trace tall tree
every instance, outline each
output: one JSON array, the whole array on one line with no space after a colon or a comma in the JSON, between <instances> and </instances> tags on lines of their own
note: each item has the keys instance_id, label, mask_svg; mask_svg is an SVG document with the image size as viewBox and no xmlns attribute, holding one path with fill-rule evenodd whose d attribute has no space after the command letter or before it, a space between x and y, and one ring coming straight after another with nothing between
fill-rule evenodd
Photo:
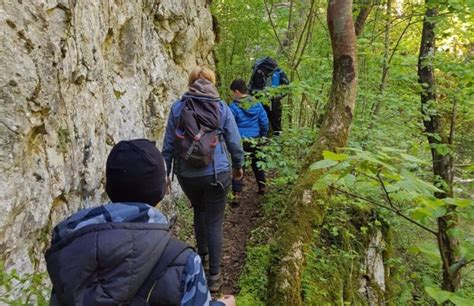
<instances>
[{"instance_id":1,"label":"tall tree","mask_svg":"<svg viewBox=\"0 0 474 306\"><path fill-rule=\"evenodd\" d=\"M425 130L431 149L433 169L433 173L435 177L435 183L445 192L436 194L437 198L442 199L446 197L452 197L453 193L452 187L453 177L453 161L451 153L445 154L438 149L442 146L449 146L452 141L452 130L449 137L444 134L437 105L436 86L433 61L435 55L436 47L435 27L436 18L438 14L435 1L433 0L425 0L426 8L423 25L418 65L418 71L419 81L422 86L421 93L421 110L423 114ZM442 285L442 289L453 292L457 290L461 284L460 268L463 267L459 260L459 248L457 239L449 235L450 230L457 226L457 220L456 215L452 213L456 208L453 206L448 206L448 213L437 220L438 226L437 240L442 262L443 278Z\"/></svg>"},{"instance_id":2,"label":"tall tree","mask_svg":"<svg viewBox=\"0 0 474 306\"><path fill-rule=\"evenodd\" d=\"M301 279L304 262L304 256L306 248L313 238L313 227L320 222L324 213L326 193L314 191L312 187L315 182L322 173L309 170L310 164L322 158L322 151L327 150L334 151L347 145L355 104L357 77L356 39L352 13L352 0L330 0L328 6L327 18L333 53L333 80L328 103L318 138L314 144L308 157L303 172L300 177L290 195L285 217L280 225L275 245L276 249L274 260L270 273L268 295L268 305L301 305Z\"/></svg>"}]
</instances>

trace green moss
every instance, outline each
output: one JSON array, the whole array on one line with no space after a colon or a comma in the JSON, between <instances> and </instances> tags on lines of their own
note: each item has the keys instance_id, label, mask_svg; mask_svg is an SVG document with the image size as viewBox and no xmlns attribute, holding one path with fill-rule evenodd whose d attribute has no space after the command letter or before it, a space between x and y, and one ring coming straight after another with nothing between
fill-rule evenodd
<instances>
[{"instance_id":1,"label":"green moss","mask_svg":"<svg viewBox=\"0 0 474 306\"><path fill-rule=\"evenodd\" d=\"M263 245L255 245L247 248L247 253L246 262L243 273L239 281L240 292L239 297L239 306L241 301L241 300L253 303L247 304L243 302L243 305L257 305L265 300L267 289L268 275L267 275L271 257L270 248L269 244Z\"/></svg>"},{"instance_id":2,"label":"green moss","mask_svg":"<svg viewBox=\"0 0 474 306\"><path fill-rule=\"evenodd\" d=\"M238 305L266 305L267 292L268 288L268 274L273 258L274 247L271 240L275 235L275 225L274 221L284 217L283 209L287 191L276 186L274 181L267 181L269 190L274 191L265 195L265 203L263 203L263 212L264 214L257 227L251 232L251 236L247 245L245 266L244 267L238 283L240 290L239 294L237 298Z\"/></svg>"},{"instance_id":3,"label":"green moss","mask_svg":"<svg viewBox=\"0 0 474 306\"><path fill-rule=\"evenodd\" d=\"M390 232L389 226L380 217L374 218L375 214L371 211L352 204L351 200L340 196L333 196L328 206L323 222L314 228L314 238L311 247L306 255L306 265L303 273L302 286L304 305L330 305L339 304L362 305L367 303L364 297L359 294L360 280L365 273L363 266L364 258L371 235L374 231L381 229L385 242L390 250L391 240L386 238ZM378 291L383 300L387 295L383 292ZM388 261L389 251L384 254L384 259ZM377 285L373 284L371 288L377 293ZM390 280L387 276L386 284L388 287Z\"/></svg>"},{"instance_id":4,"label":"green moss","mask_svg":"<svg viewBox=\"0 0 474 306\"><path fill-rule=\"evenodd\" d=\"M58 142L58 146L59 150L63 153L67 153L68 149L68 146L71 142L70 133L68 129L66 128L59 128L58 132L57 130Z\"/></svg>"},{"instance_id":5,"label":"green moss","mask_svg":"<svg viewBox=\"0 0 474 306\"><path fill-rule=\"evenodd\" d=\"M257 299L254 295L245 293L247 294L239 294L239 295L236 300L237 301L237 305L242 306L265 306L265 303Z\"/></svg>"},{"instance_id":6,"label":"green moss","mask_svg":"<svg viewBox=\"0 0 474 306\"><path fill-rule=\"evenodd\" d=\"M114 94L117 100L118 100L127 92L125 91L124 91L114 90Z\"/></svg>"}]
</instances>

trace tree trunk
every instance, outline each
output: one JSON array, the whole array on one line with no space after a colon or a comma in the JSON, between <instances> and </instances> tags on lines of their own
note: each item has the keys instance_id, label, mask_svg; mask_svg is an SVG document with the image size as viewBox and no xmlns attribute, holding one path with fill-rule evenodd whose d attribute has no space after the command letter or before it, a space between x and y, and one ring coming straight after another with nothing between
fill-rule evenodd
<instances>
[{"instance_id":1,"label":"tree trunk","mask_svg":"<svg viewBox=\"0 0 474 306\"><path fill-rule=\"evenodd\" d=\"M423 121L428 140L431 148L433 167L433 171L435 178L435 184L442 189L445 193L437 193L436 198L452 197L453 165L452 155L449 153L444 155L439 153L437 147L440 145L448 145L449 142L443 132L441 127L439 114L436 108L436 100L437 102L433 60L435 53L435 20L437 13L434 0L426 0L425 3L427 7L424 18L418 65L418 71L419 81L422 86L421 97L421 110L423 114ZM461 281L460 270L450 272L449 268L458 262L459 247L457 239L447 234L450 230L457 226L457 219L454 214L448 214L456 209L451 205L446 216L438 218L438 245L441 257L443 274L442 289L453 292L460 287Z\"/></svg>"},{"instance_id":2,"label":"tree trunk","mask_svg":"<svg viewBox=\"0 0 474 306\"><path fill-rule=\"evenodd\" d=\"M357 77L356 44L354 25L352 17L352 0L332 0L329 1L327 17L333 52L333 77L331 90L325 114L318 138L313 146L299 179L290 195L285 217L283 217L279 227L279 234L276 235L274 260L271 267L267 300L269 305L302 305L301 278L303 270L305 252L313 237L313 227L321 222L324 215L326 192L314 192L312 186L322 173L309 170L309 164L321 159L323 150L334 150L346 146L350 130L355 102Z\"/></svg>"}]
</instances>

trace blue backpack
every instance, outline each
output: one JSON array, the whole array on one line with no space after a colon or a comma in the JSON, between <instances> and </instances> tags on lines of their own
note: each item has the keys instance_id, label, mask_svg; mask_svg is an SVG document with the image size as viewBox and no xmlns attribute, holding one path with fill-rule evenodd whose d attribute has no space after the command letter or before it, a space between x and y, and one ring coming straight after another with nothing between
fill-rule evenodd
<instances>
[{"instance_id":1,"label":"blue backpack","mask_svg":"<svg viewBox=\"0 0 474 306\"><path fill-rule=\"evenodd\" d=\"M280 68L277 68L273 73L271 79L270 87L276 87L280 85L280 77L281 72Z\"/></svg>"}]
</instances>

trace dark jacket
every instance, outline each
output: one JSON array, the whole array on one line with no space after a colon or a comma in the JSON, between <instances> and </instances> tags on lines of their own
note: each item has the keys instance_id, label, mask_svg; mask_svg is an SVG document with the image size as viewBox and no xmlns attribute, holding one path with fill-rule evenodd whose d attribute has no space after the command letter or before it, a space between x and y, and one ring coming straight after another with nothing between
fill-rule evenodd
<instances>
[{"instance_id":1,"label":"dark jacket","mask_svg":"<svg viewBox=\"0 0 474 306\"><path fill-rule=\"evenodd\" d=\"M57 225L54 230L52 245L45 255L49 274L53 284L53 290L50 305L130 305L199 305L204 302L196 302L197 298L189 293L198 291L192 282L186 282L195 272L186 273L195 266L202 267L199 257L189 247L180 247L179 242L170 237L169 224L160 212L148 205L141 203L113 203L80 211ZM199 298L207 304L210 300L209 291L204 291ZM186 299L190 303L183 303L186 294Z\"/></svg>"}]
</instances>

